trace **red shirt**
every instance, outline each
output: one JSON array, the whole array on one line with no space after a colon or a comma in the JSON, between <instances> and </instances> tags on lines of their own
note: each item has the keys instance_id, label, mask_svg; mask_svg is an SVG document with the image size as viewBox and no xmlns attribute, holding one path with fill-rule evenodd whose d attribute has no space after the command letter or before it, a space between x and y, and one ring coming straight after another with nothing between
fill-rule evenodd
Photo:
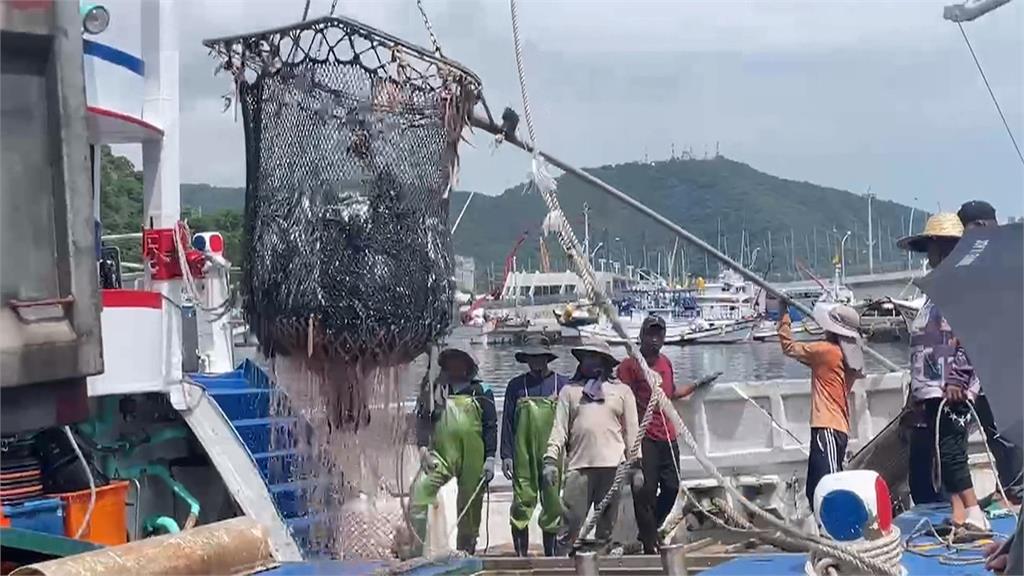
<instances>
[{"instance_id":1,"label":"red shirt","mask_svg":"<svg viewBox=\"0 0 1024 576\"><path fill-rule=\"evenodd\" d=\"M649 385L644 378L642 371L633 358L629 357L620 363L617 374L620 381L632 388L641 422L650 399L651 390ZM669 422L660 408L656 408L646 432L647 437L660 441L675 440L676 432L673 425ZM665 394L671 399L675 392L673 369L672 365L668 358L660 354L650 367L662 377L661 387Z\"/></svg>"}]
</instances>

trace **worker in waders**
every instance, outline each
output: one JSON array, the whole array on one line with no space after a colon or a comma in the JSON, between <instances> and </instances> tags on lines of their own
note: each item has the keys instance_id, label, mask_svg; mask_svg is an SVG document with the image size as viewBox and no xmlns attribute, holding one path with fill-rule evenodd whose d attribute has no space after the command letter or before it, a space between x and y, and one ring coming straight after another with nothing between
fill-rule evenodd
<instances>
[{"instance_id":1,"label":"worker in waders","mask_svg":"<svg viewBox=\"0 0 1024 576\"><path fill-rule=\"evenodd\" d=\"M412 489L410 516L417 539L414 550L421 555L426 532L428 508L435 503L439 489L454 478L458 484L457 507L459 518L456 545L458 550L474 555L481 521L481 511L486 485L493 479L497 441L497 422L495 402L492 391L477 378L478 365L469 353L455 348L447 348L438 357L440 372L433 384L422 390L417 405L417 441L420 448L421 472Z\"/></svg>"},{"instance_id":2,"label":"worker in waders","mask_svg":"<svg viewBox=\"0 0 1024 576\"><path fill-rule=\"evenodd\" d=\"M548 339L543 336L535 336L528 339L524 348L515 354L516 362L528 364L529 371L514 377L506 387L501 435L502 473L513 483L513 498L510 514L512 535L516 556L527 557L529 546L529 523L539 499L541 509L539 525L543 533L544 556L554 556L557 533L561 524L560 484L542 485L543 458L554 420L558 393L570 379L552 371L548 365L558 357L551 351Z\"/></svg>"}]
</instances>

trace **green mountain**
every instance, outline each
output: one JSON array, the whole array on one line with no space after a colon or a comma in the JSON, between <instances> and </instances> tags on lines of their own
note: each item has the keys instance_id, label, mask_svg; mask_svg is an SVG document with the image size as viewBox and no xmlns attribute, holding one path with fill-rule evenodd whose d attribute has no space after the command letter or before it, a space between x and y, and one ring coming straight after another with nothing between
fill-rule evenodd
<instances>
[{"instance_id":1,"label":"green mountain","mask_svg":"<svg viewBox=\"0 0 1024 576\"><path fill-rule=\"evenodd\" d=\"M747 254L761 247L754 268L763 273L768 262L770 235L772 260L771 277L776 280L797 277L794 261L824 276L830 275L832 258L839 252L840 237L850 230L845 252L848 274L867 270L867 198L842 190L774 177L735 160L719 157L707 160L674 160L644 164L636 162L598 167L587 171L615 186L738 260L742 237L746 237ZM546 211L540 196L520 185L495 196L476 194L454 236L455 253L475 258L478 288L486 288L491 275L498 281L506 258L524 232L528 235L516 255L519 269L539 269L539 234ZM584 202L589 206L590 246L598 258L643 265L657 271L660 252L662 273L666 273L675 237L651 220L571 176L558 177L558 195L563 209L581 242L584 234ZM228 258L240 263L241 221L244 196L243 188L215 187L204 184L182 184L182 208L194 230L219 230L226 235ZM141 212L141 179L130 162L104 151L102 219L106 233L137 231ZM873 203L876 271L905 267L905 254L895 249L894 240L902 235L911 211L910 207L877 198ZM677 258L684 255L687 270L695 275L715 274L718 266L694 247L680 243ZM554 238L546 239L552 269L566 269L567 261ZM450 218L453 223L470 194L458 191L451 194ZM916 229L920 229L928 214L915 214Z\"/></svg>"},{"instance_id":2,"label":"green mountain","mask_svg":"<svg viewBox=\"0 0 1024 576\"><path fill-rule=\"evenodd\" d=\"M828 277L843 234L852 232L845 246L848 274L867 270L867 198L845 191L771 176L742 163L722 157L705 160L674 160L652 163L631 163L588 169L590 173L616 187L712 245L720 247L738 260L743 235L750 250L761 247L754 267L762 273L766 268L770 234L773 259L771 275L775 280L796 277L793 260ZM647 253L646 267L657 270L659 251L664 274L676 237L644 215L569 175L558 177L558 196L563 210L581 241L584 233L584 203L589 205L590 250L603 243L595 256L640 265ZM537 269L539 260L538 230L547 210L538 194L519 186L494 197L475 195L454 237L456 252L475 257L478 281L492 262L495 276L500 277L503 262L519 237L528 231L528 239L516 255L519 269ZM875 270L905 267L905 254L894 248L895 239L903 235L911 209L898 203L877 199L873 200ZM703 252L680 241L680 252L685 251L686 269L696 275L715 274L718 266L710 259L706 267ZM552 267L561 270L567 264L554 238L546 240ZM453 218L460 212L468 193L455 192L450 212ZM914 217L919 229L927 215L917 213Z\"/></svg>"}]
</instances>

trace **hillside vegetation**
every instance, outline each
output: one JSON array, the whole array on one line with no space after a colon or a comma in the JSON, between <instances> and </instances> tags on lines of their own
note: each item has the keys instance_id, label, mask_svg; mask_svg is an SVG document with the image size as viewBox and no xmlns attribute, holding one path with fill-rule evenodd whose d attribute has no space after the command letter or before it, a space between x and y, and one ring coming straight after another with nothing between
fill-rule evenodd
<instances>
[{"instance_id":1,"label":"hillside vegetation","mask_svg":"<svg viewBox=\"0 0 1024 576\"><path fill-rule=\"evenodd\" d=\"M867 270L867 200L863 195L776 177L721 156L706 160L673 160L651 163L630 163L598 167L587 171L615 186L735 258L740 258L741 234L747 235L748 253L761 247L755 268L763 272L768 261L770 235L773 279L795 278L794 261L827 276L838 251L840 238L849 230L845 256L849 275ZM495 196L476 194L454 236L455 252L476 259L477 287L485 288L490 273L499 278L505 259L521 234L528 235L517 256L519 269L536 269L539 265L539 232L546 211L540 196L520 185ZM647 267L656 271L660 252L662 273L666 273L675 238L672 234L646 217L566 174L558 178L559 196L564 211L582 242L584 203L589 205L591 250L599 249L594 257L642 265L645 251ZM182 207L194 231L218 230L225 234L228 259L241 263L243 189L195 184L182 184ZM142 182L131 163L104 150L102 217L105 233L138 231L142 206ZM903 235L911 209L907 206L877 198L873 203L876 271L905 267L906 255L895 248L894 240ZM687 271L695 275L715 274L718 266L694 247L681 242L675 266L678 275L680 255L685 257ZM553 238L547 241L553 269L565 269L566 260ZM450 218L453 222L470 194L458 190L451 195ZM915 216L916 229L920 229L927 215L919 212Z\"/></svg>"}]
</instances>

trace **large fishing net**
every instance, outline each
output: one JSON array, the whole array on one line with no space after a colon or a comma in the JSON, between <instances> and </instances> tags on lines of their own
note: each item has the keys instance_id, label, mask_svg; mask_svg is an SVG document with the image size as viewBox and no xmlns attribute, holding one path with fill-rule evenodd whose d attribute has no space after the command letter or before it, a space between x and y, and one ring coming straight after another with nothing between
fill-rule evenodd
<instances>
[{"instance_id":1,"label":"large fishing net","mask_svg":"<svg viewBox=\"0 0 1024 576\"><path fill-rule=\"evenodd\" d=\"M240 105L244 127L247 174L242 292L244 313L281 392L273 403L271 449L295 452L274 473L296 483L297 505L279 506L283 515L299 515L306 525L296 536L307 552L349 557L389 556L403 515L396 499L416 468L406 461L408 452L402 379L410 372L402 367L421 355L449 330L454 298L453 261L448 223L449 192L458 167L458 144L480 88L478 77L459 64L350 19L331 16L271 30L205 42L233 78L232 100Z\"/></svg>"},{"instance_id":2,"label":"large fishing net","mask_svg":"<svg viewBox=\"0 0 1024 576\"><path fill-rule=\"evenodd\" d=\"M357 22L327 16L286 28L207 42L222 58L224 68L234 73L244 123L247 161L246 226L243 285L245 313L265 355L299 355L385 367L410 361L448 330L454 292L447 195L457 167L459 140L480 86L476 76L461 66Z\"/></svg>"}]
</instances>

